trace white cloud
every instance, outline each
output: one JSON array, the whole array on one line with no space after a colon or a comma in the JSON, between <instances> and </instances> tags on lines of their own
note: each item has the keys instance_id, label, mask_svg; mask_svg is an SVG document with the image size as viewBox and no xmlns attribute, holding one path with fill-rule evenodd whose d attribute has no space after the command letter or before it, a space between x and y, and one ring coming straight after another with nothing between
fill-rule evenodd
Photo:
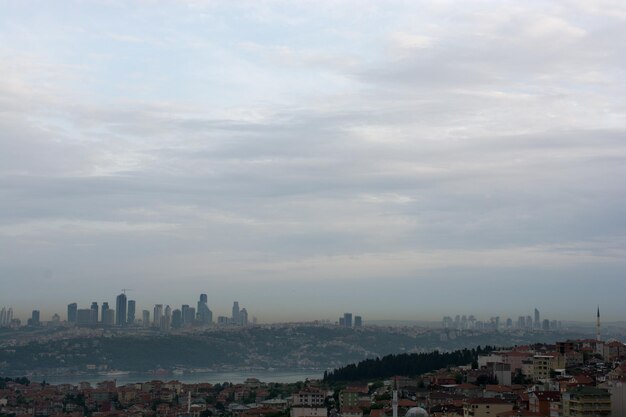
<instances>
[{"instance_id":1,"label":"white cloud","mask_svg":"<svg viewBox=\"0 0 626 417\"><path fill-rule=\"evenodd\" d=\"M411 34L403 32L395 32L390 34L390 38L394 45L399 48L406 49L418 49L429 48L433 46L434 39L428 36Z\"/></svg>"},{"instance_id":2,"label":"white cloud","mask_svg":"<svg viewBox=\"0 0 626 417\"><path fill-rule=\"evenodd\" d=\"M166 13L144 5L120 2L126 13L104 13L109 5L77 5L58 22L62 9L45 9L36 27L16 9L11 19L21 24L1 25L0 93L0 269L27 282L38 282L37 268L58 268L74 280L114 258L119 279L149 275L164 280L178 274L190 277L227 276L235 282L311 279L319 276L350 280L378 274L396 282L415 274L446 274L449 268L481 269L487 276L502 267L524 272L538 267L554 278L566 276L567 265L591 265L604 280L623 266L625 192L619 179L626 175L626 122L623 25L604 26L606 19L620 19L620 5L609 5L606 12L587 5L474 3L460 7L452 3L320 3L319 7L294 2L257 4L246 10L230 2L168 3ZM364 292L370 302L377 294Z\"/></svg>"}]
</instances>

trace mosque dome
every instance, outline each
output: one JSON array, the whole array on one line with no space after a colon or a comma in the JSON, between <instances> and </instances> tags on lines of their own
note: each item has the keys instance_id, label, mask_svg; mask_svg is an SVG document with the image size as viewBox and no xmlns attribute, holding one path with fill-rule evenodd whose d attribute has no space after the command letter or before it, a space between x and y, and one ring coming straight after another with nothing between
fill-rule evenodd
<instances>
[{"instance_id":1,"label":"mosque dome","mask_svg":"<svg viewBox=\"0 0 626 417\"><path fill-rule=\"evenodd\" d=\"M414 407L409 409L405 415L405 417L429 417L429 416L428 412L424 409L420 407Z\"/></svg>"}]
</instances>

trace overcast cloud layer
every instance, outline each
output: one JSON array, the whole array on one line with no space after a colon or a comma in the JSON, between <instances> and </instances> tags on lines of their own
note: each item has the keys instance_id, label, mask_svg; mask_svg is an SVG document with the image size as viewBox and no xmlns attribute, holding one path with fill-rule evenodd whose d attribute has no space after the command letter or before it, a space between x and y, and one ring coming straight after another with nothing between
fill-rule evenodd
<instances>
[{"instance_id":1,"label":"overcast cloud layer","mask_svg":"<svg viewBox=\"0 0 626 417\"><path fill-rule=\"evenodd\" d=\"M517 317L538 306L547 317L591 320L599 302L607 319L621 319L626 313L626 189L626 7L623 1L502 2L392 1L239 2L225 1L5 1L0 1L0 305L12 305L22 313L39 306L45 319L71 302L112 301L121 288L130 288L141 309L156 303L193 303L205 291L214 314L226 314L235 298L261 321L336 317L345 310L370 318L436 319L442 314L468 313Z\"/></svg>"}]
</instances>

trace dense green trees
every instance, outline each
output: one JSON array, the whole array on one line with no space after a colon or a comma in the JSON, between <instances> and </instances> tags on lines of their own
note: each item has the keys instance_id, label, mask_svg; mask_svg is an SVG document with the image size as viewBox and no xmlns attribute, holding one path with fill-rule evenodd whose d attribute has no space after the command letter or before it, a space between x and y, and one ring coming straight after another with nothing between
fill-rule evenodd
<instances>
[{"instance_id":1,"label":"dense green trees","mask_svg":"<svg viewBox=\"0 0 626 417\"><path fill-rule=\"evenodd\" d=\"M381 358L369 359L362 361L357 364L351 364L324 374L324 381L329 382L368 380L384 378L396 375L415 376L435 370L452 366L469 365L477 359L478 355L492 351L494 347L488 346L481 348L480 346L475 349L465 349L442 353L438 351L423 353L388 355Z\"/></svg>"},{"instance_id":2,"label":"dense green trees","mask_svg":"<svg viewBox=\"0 0 626 417\"><path fill-rule=\"evenodd\" d=\"M18 383L22 385L28 385L30 384L30 380L28 378L24 377L11 378L5 377L0 377L0 389L4 389L6 387L6 383L9 382L14 382Z\"/></svg>"}]
</instances>

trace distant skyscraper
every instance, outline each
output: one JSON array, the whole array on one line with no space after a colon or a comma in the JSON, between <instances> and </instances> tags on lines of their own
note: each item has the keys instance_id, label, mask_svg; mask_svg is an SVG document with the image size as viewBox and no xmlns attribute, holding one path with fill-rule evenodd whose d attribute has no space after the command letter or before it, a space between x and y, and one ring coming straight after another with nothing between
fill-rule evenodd
<instances>
[{"instance_id":1,"label":"distant skyscraper","mask_svg":"<svg viewBox=\"0 0 626 417\"><path fill-rule=\"evenodd\" d=\"M125 326L127 317L127 298L124 292L116 297L116 326Z\"/></svg>"},{"instance_id":2,"label":"distant skyscraper","mask_svg":"<svg viewBox=\"0 0 626 417\"><path fill-rule=\"evenodd\" d=\"M540 313L538 309L536 307L534 310L534 327L537 328L541 328L541 322Z\"/></svg>"},{"instance_id":3,"label":"distant skyscraper","mask_svg":"<svg viewBox=\"0 0 626 417\"><path fill-rule=\"evenodd\" d=\"M163 314L163 305L161 304L157 304L154 306L153 319L153 327L160 327Z\"/></svg>"},{"instance_id":4,"label":"distant skyscraper","mask_svg":"<svg viewBox=\"0 0 626 417\"><path fill-rule=\"evenodd\" d=\"M101 320L104 325L105 321L105 317L107 316L107 311L109 310L109 306L108 302L104 302L102 303L101 312ZM113 325L114 323L115 322L111 323L108 325Z\"/></svg>"},{"instance_id":5,"label":"distant skyscraper","mask_svg":"<svg viewBox=\"0 0 626 417\"><path fill-rule=\"evenodd\" d=\"M99 313L98 303L96 302L92 302L91 307L91 321L94 325L98 323Z\"/></svg>"},{"instance_id":6,"label":"distant skyscraper","mask_svg":"<svg viewBox=\"0 0 626 417\"><path fill-rule=\"evenodd\" d=\"M352 326L352 313L344 313L344 326L347 327L351 328Z\"/></svg>"},{"instance_id":7,"label":"distant skyscraper","mask_svg":"<svg viewBox=\"0 0 626 417\"><path fill-rule=\"evenodd\" d=\"M179 329L182 325L182 313L180 309L174 309L172 313L172 328Z\"/></svg>"},{"instance_id":8,"label":"distant skyscraper","mask_svg":"<svg viewBox=\"0 0 626 417\"><path fill-rule=\"evenodd\" d=\"M526 316L526 327L530 329L534 328L533 327L533 321L531 316Z\"/></svg>"},{"instance_id":9,"label":"distant skyscraper","mask_svg":"<svg viewBox=\"0 0 626 417\"><path fill-rule=\"evenodd\" d=\"M10 306L7 310L4 306L0 312L0 327L6 327L11 326L11 325L13 318L13 311L11 307Z\"/></svg>"},{"instance_id":10,"label":"distant skyscraper","mask_svg":"<svg viewBox=\"0 0 626 417\"><path fill-rule=\"evenodd\" d=\"M231 320L233 324L238 325L240 322L239 314L240 314L239 304L238 301L234 301L233 305L232 310Z\"/></svg>"},{"instance_id":11,"label":"distant skyscraper","mask_svg":"<svg viewBox=\"0 0 626 417\"><path fill-rule=\"evenodd\" d=\"M165 331L169 330L171 326L172 312L171 308L168 304L166 306L161 326L161 330L165 330Z\"/></svg>"},{"instance_id":12,"label":"distant skyscraper","mask_svg":"<svg viewBox=\"0 0 626 417\"><path fill-rule=\"evenodd\" d=\"M182 306L181 310L182 320L183 326L184 326L188 327L193 325L196 321L196 309L186 304Z\"/></svg>"},{"instance_id":13,"label":"distant skyscraper","mask_svg":"<svg viewBox=\"0 0 626 417\"><path fill-rule=\"evenodd\" d=\"M77 303L69 303L67 307L67 321L70 323L76 323L77 319L77 310L78 308Z\"/></svg>"},{"instance_id":14,"label":"distant skyscraper","mask_svg":"<svg viewBox=\"0 0 626 417\"><path fill-rule=\"evenodd\" d=\"M185 304L181 306L181 310L182 320L183 325L188 325L193 319L188 315L190 315L189 310L190 310L189 305Z\"/></svg>"},{"instance_id":15,"label":"distant skyscraper","mask_svg":"<svg viewBox=\"0 0 626 417\"><path fill-rule=\"evenodd\" d=\"M90 309L78 309L77 312L77 317L76 324L80 326L88 326L92 324L92 310Z\"/></svg>"},{"instance_id":16,"label":"distant skyscraper","mask_svg":"<svg viewBox=\"0 0 626 417\"><path fill-rule=\"evenodd\" d=\"M355 316L354 319L354 326L355 328L360 327L358 328L362 327L362 317L360 316Z\"/></svg>"},{"instance_id":17,"label":"distant skyscraper","mask_svg":"<svg viewBox=\"0 0 626 417\"><path fill-rule=\"evenodd\" d=\"M240 310L239 319L239 325L243 326L247 326L248 324L248 314L246 308L244 308Z\"/></svg>"},{"instance_id":18,"label":"distant skyscraper","mask_svg":"<svg viewBox=\"0 0 626 417\"><path fill-rule=\"evenodd\" d=\"M150 312L147 310L143 310L142 313L142 323L144 327L149 327L150 325Z\"/></svg>"},{"instance_id":19,"label":"distant skyscraper","mask_svg":"<svg viewBox=\"0 0 626 417\"><path fill-rule=\"evenodd\" d=\"M102 309L102 322L104 326L114 326L115 322L115 310L108 308L106 310Z\"/></svg>"},{"instance_id":20,"label":"distant skyscraper","mask_svg":"<svg viewBox=\"0 0 626 417\"><path fill-rule=\"evenodd\" d=\"M38 310L33 310L31 315L30 324L33 326L39 326L40 324L40 311Z\"/></svg>"},{"instance_id":21,"label":"distant skyscraper","mask_svg":"<svg viewBox=\"0 0 626 417\"><path fill-rule=\"evenodd\" d=\"M134 324L135 320L136 308L136 301L134 300L129 300L128 303L127 322L129 325Z\"/></svg>"},{"instance_id":22,"label":"distant skyscraper","mask_svg":"<svg viewBox=\"0 0 626 417\"><path fill-rule=\"evenodd\" d=\"M208 324L212 322L212 312L209 308L207 303L208 299L206 294L201 294L199 300L197 304L197 316L198 322L204 324Z\"/></svg>"}]
</instances>

